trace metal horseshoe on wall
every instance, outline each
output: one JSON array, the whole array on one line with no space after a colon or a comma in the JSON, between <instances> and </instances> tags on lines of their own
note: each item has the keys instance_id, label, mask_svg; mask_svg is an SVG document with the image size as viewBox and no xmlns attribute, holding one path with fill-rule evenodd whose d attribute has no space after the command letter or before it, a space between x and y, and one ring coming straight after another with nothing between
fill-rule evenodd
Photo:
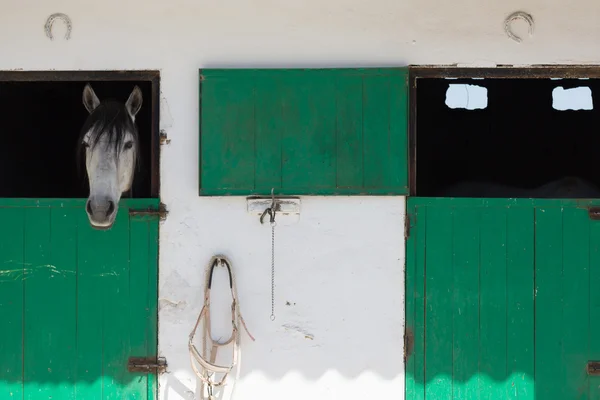
<instances>
[{"instance_id":1,"label":"metal horseshoe on wall","mask_svg":"<svg viewBox=\"0 0 600 400\"><path fill-rule=\"evenodd\" d=\"M534 22L532 16L525 12L521 11L517 11L508 16L505 21L504 26L505 31L508 37L519 43L522 42L523 39L512 32L511 27L512 22L516 19L521 19L528 23L529 29L528 27L529 37L533 35L534 26Z\"/></svg>"},{"instance_id":2,"label":"metal horseshoe on wall","mask_svg":"<svg viewBox=\"0 0 600 400\"><path fill-rule=\"evenodd\" d=\"M57 19L61 19L66 24L67 30L64 36L65 40L69 40L71 32L72 26L70 18L66 14L62 13L56 13L49 16L46 22L45 26L46 36L52 40L53 40L52 29L53 22Z\"/></svg>"}]
</instances>

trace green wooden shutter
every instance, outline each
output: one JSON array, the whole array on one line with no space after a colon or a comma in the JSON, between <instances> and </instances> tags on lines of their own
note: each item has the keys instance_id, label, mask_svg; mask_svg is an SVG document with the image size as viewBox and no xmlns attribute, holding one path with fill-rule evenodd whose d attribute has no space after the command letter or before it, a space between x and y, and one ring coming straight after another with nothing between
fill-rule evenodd
<instances>
[{"instance_id":1,"label":"green wooden shutter","mask_svg":"<svg viewBox=\"0 0 600 400\"><path fill-rule=\"evenodd\" d=\"M408 123L408 68L373 69L289 69L281 70L209 69L201 70L200 81L201 110L200 114L200 195L268 195L273 187L278 195L408 195L407 127Z\"/></svg>"}]
</instances>

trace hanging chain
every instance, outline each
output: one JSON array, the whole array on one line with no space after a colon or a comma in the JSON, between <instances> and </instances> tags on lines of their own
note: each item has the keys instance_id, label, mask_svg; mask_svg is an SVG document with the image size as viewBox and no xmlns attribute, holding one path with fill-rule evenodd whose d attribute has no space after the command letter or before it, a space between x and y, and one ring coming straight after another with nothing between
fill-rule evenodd
<instances>
[{"instance_id":1,"label":"hanging chain","mask_svg":"<svg viewBox=\"0 0 600 400\"><path fill-rule=\"evenodd\" d=\"M260 218L261 225L263 222L263 220L267 213L270 217L270 222L272 235L271 263L271 313L270 317L271 321L275 321L275 315L274 311L275 303L275 242L275 228L276 224L275 219L275 214L278 209L279 205L275 202L274 193L274 189L272 189L271 194L272 202L270 207L264 210Z\"/></svg>"},{"instance_id":2,"label":"hanging chain","mask_svg":"<svg viewBox=\"0 0 600 400\"><path fill-rule=\"evenodd\" d=\"M275 319L274 309L275 297L274 290L275 292L275 226L276 224L274 220L274 211L271 224L272 237L271 268L271 314L270 318L273 322Z\"/></svg>"}]
</instances>

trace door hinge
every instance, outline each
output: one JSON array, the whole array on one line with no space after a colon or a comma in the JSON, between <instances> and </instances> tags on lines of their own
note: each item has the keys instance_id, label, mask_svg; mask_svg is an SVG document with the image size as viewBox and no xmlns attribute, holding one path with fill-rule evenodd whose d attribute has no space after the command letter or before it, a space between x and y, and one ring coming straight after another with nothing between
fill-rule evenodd
<instances>
[{"instance_id":1,"label":"door hinge","mask_svg":"<svg viewBox=\"0 0 600 400\"><path fill-rule=\"evenodd\" d=\"M160 220L165 220L167 216L168 212L165 204L161 202L158 209L154 209L150 207L146 209L129 209L129 216L159 216Z\"/></svg>"},{"instance_id":2,"label":"door hinge","mask_svg":"<svg viewBox=\"0 0 600 400\"><path fill-rule=\"evenodd\" d=\"M595 220L600 220L600 207L590 207L588 210L588 214L590 219Z\"/></svg>"},{"instance_id":3,"label":"door hinge","mask_svg":"<svg viewBox=\"0 0 600 400\"><path fill-rule=\"evenodd\" d=\"M134 372L153 373L158 374L166 371L167 363L165 357L130 357L128 361L127 368L129 372Z\"/></svg>"},{"instance_id":4,"label":"door hinge","mask_svg":"<svg viewBox=\"0 0 600 400\"><path fill-rule=\"evenodd\" d=\"M410 235L411 223L411 221L410 214L406 213L405 218L405 239L408 239Z\"/></svg>"},{"instance_id":5,"label":"door hinge","mask_svg":"<svg viewBox=\"0 0 600 400\"><path fill-rule=\"evenodd\" d=\"M588 375L600 375L600 362L596 361L589 361L587 365L587 371Z\"/></svg>"}]
</instances>

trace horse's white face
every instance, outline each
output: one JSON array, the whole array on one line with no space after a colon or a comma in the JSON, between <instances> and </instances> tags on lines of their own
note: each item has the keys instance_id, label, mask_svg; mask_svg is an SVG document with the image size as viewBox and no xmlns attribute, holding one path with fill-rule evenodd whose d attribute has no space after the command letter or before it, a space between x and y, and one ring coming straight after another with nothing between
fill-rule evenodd
<instances>
[{"instance_id":1,"label":"horse's white face","mask_svg":"<svg viewBox=\"0 0 600 400\"><path fill-rule=\"evenodd\" d=\"M137 153L137 136L134 131L135 116L138 112L142 103L142 97L141 90L136 86L124 106L112 102L110 110L97 110L104 113L101 118L113 118L107 123L98 123L94 125L83 135L82 144L85 148L85 161L90 191L86 206L86 211L92 227L99 229L109 229L113 224L117 215L120 196L131 188L134 176ZM99 107L105 107L99 100L89 84L83 90L83 102L90 115ZM122 122L120 126L121 135L112 134L108 131L102 132L96 128L104 126L108 130L114 129L120 118ZM130 120L123 120L124 116ZM121 113L119 106L123 109Z\"/></svg>"}]
</instances>

